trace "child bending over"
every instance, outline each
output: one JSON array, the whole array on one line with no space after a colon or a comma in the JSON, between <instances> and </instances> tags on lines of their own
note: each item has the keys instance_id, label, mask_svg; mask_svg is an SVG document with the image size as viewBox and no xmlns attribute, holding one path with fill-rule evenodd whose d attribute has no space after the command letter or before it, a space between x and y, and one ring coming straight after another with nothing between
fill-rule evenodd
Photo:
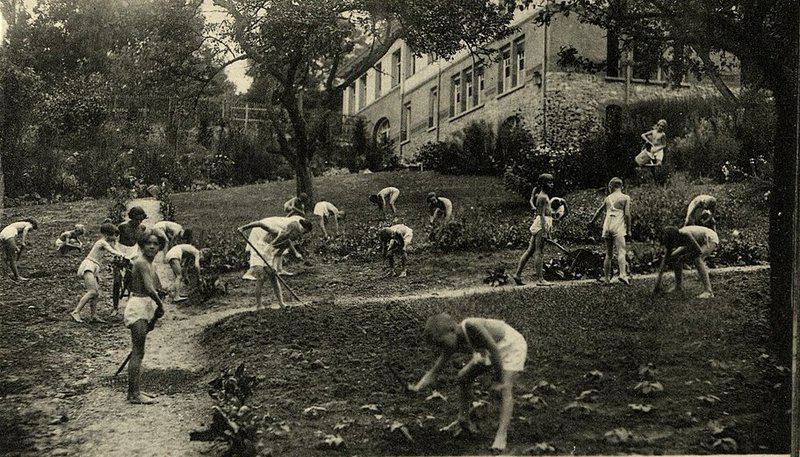
<instances>
[{"instance_id":1,"label":"child bending over","mask_svg":"<svg viewBox=\"0 0 800 457\"><path fill-rule=\"evenodd\" d=\"M62 256L66 255L69 251L74 250L79 251L83 245L80 237L86 234L86 227L82 224L76 224L73 230L66 231L60 234L54 243L58 253Z\"/></svg>"},{"instance_id":2,"label":"child bending over","mask_svg":"<svg viewBox=\"0 0 800 457\"><path fill-rule=\"evenodd\" d=\"M400 190L395 187L386 187L377 193L369 196L369 201L376 205L382 212L388 207L391 211L395 216L397 211L396 208L395 203L400 194Z\"/></svg>"},{"instance_id":3,"label":"child bending over","mask_svg":"<svg viewBox=\"0 0 800 457\"><path fill-rule=\"evenodd\" d=\"M300 216L305 217L305 209L309 202L309 196L305 193L301 193L297 196L292 198L285 202L283 207L285 213L287 217L294 216Z\"/></svg>"},{"instance_id":4,"label":"child bending over","mask_svg":"<svg viewBox=\"0 0 800 457\"><path fill-rule=\"evenodd\" d=\"M184 279L183 275L182 262L184 258L192 257L194 261L194 267L199 276L201 269L200 261L208 257L210 251L206 249L199 250L190 244L178 244L170 249L166 254L164 260L170 267L175 277L175 281L172 290L173 301L177 302L189 299L180 293L182 288Z\"/></svg>"},{"instance_id":5,"label":"child bending over","mask_svg":"<svg viewBox=\"0 0 800 457\"><path fill-rule=\"evenodd\" d=\"M451 200L447 198L437 196L435 192L429 192L426 198L429 206L430 221L428 222L433 226L434 222L438 221L440 225L445 225L452 219L453 206Z\"/></svg>"},{"instance_id":6,"label":"child bending over","mask_svg":"<svg viewBox=\"0 0 800 457\"><path fill-rule=\"evenodd\" d=\"M345 212L340 210L330 202L324 201L320 201L314 206L313 213L314 215L318 216L321 229L324 237L328 238L329 236L326 226L328 221L333 220L334 225L337 235L339 231L339 225L338 223L340 218L344 219L345 215Z\"/></svg>"},{"instance_id":7,"label":"child bending over","mask_svg":"<svg viewBox=\"0 0 800 457\"><path fill-rule=\"evenodd\" d=\"M716 205L717 203L716 198L710 195L697 195L690 203L687 210L684 226L697 225L707 227L715 231L715 222Z\"/></svg>"},{"instance_id":8,"label":"child bending over","mask_svg":"<svg viewBox=\"0 0 800 457\"><path fill-rule=\"evenodd\" d=\"M693 263L697 268L704 290L698 297L702 299L713 297L713 292L711 286L707 267L704 260L708 255L715 251L719 244L719 238L715 231L706 227L693 225L684 227L679 229L671 226L665 228L662 235L661 241L666 250L665 256L661 263L653 293L656 294L661 292L662 276L668 266L672 265L675 276L675 285L666 292L683 291L682 275L684 263Z\"/></svg>"},{"instance_id":9,"label":"child bending over","mask_svg":"<svg viewBox=\"0 0 800 457\"><path fill-rule=\"evenodd\" d=\"M146 339L148 332L154 328L156 320L164 314L163 304L158 292L161 288L159 279L152 264L157 253L164 249L163 241L150 230L145 230L140 236L137 242L140 248L141 254L134 259L131 274L130 289L131 295L127 301L124 313L124 325L130 329L132 344L131 356L128 367L128 390L127 399L130 403L139 404L151 404L156 402L152 396L144 393L140 390L140 370L145 350Z\"/></svg>"},{"instance_id":10,"label":"child bending over","mask_svg":"<svg viewBox=\"0 0 800 457\"><path fill-rule=\"evenodd\" d=\"M546 242L550 237L553 225L552 211L549 194L553 192L554 182L553 174L540 174L537 180L537 186L533 189L529 203L536 215L530 228L531 236L528 247L521 257L515 274L513 278L517 285L524 285L520 275L532 255L537 278L537 285L548 285L543 276L543 255Z\"/></svg>"},{"instance_id":11,"label":"child bending over","mask_svg":"<svg viewBox=\"0 0 800 457\"><path fill-rule=\"evenodd\" d=\"M608 186L609 194L604 200L602 205L598 208L589 224L593 225L603 211L605 211L605 217L602 230L602 236L606 244L606 254L604 262L605 283L609 285L611 281L612 265L612 258L616 249L617 260L619 271L619 280L627 285L630 285L626 255L626 244L625 237L631 235L631 198L622 192L624 182L619 178L615 177L610 181Z\"/></svg>"},{"instance_id":12,"label":"child bending over","mask_svg":"<svg viewBox=\"0 0 800 457\"><path fill-rule=\"evenodd\" d=\"M407 253L413 238L413 230L403 224L397 224L390 227L383 228L379 230L378 235L383 259L388 262L389 268L384 276L388 276L394 274L395 264L395 257L400 257L401 263L401 272L396 276L401 277L407 277L407 272L406 268L407 260Z\"/></svg>"},{"instance_id":13,"label":"child bending over","mask_svg":"<svg viewBox=\"0 0 800 457\"><path fill-rule=\"evenodd\" d=\"M153 229L159 231L159 235L163 234L166 238L168 242L167 246L170 248L181 242L191 242L191 240L186 241L185 236L191 238L191 230L185 230L182 225L172 221L159 221L152 226Z\"/></svg>"},{"instance_id":14,"label":"child bending over","mask_svg":"<svg viewBox=\"0 0 800 457\"><path fill-rule=\"evenodd\" d=\"M268 218L264 220L252 222L238 228L241 233L249 229L260 228L266 232L270 242L266 242L255 252L250 248L250 268L256 279L256 310L264 307L262 301L262 291L264 283L269 280L275 293L278 303L270 308L279 309L285 306L281 288L277 275L281 265L281 259L285 249L289 247L296 252L293 245L293 240L297 240L312 230L313 226L307 219L292 220L283 226L277 221L273 221L269 219L289 219L287 218Z\"/></svg>"},{"instance_id":15,"label":"child bending over","mask_svg":"<svg viewBox=\"0 0 800 457\"><path fill-rule=\"evenodd\" d=\"M99 273L102 267L103 256L106 251L115 256L124 257L123 253L114 248L118 234L118 228L112 224L104 223L100 228L101 238L95 242L86 258L80 264L77 272L77 276L83 279L87 291L81 298L77 306L70 314L74 321L81 323L83 322L80 313L87 303L90 305L90 321L95 322L106 322L98 316L96 310L96 300L100 297L99 277Z\"/></svg>"},{"instance_id":16,"label":"child bending over","mask_svg":"<svg viewBox=\"0 0 800 457\"><path fill-rule=\"evenodd\" d=\"M490 372L494 381L493 389L499 392L502 399L499 426L492 445L492 450L503 451L507 444L507 433L513 410L513 387L524 367L527 356L527 344L525 338L507 323L501 320L482 318L467 318L459 323L450 315L443 313L428 319L424 334L425 339L438 350L440 355L430 370L416 384L407 386L412 391L417 392L434 382L439 372L450 358L457 353L470 353L474 356L457 374L461 395L460 410L458 420L463 428L475 433L476 428L469 418L471 404L472 384L479 375Z\"/></svg>"},{"instance_id":17,"label":"child bending over","mask_svg":"<svg viewBox=\"0 0 800 457\"><path fill-rule=\"evenodd\" d=\"M29 279L19 275L17 264L24 250L27 246L28 235L29 231L38 229L38 223L34 218L30 218L20 221L11 223L0 231L0 245L3 249L5 255L6 261L10 268L12 273L12 279L15 281L26 281ZM21 241L18 247L17 243L17 237L20 231L22 232Z\"/></svg>"},{"instance_id":18,"label":"child bending over","mask_svg":"<svg viewBox=\"0 0 800 457\"><path fill-rule=\"evenodd\" d=\"M251 246L255 246L260 251L267 249L266 245L272 241L273 237L270 233L264 230L259 226L255 226L250 231L248 238L249 243L244 250L249 253L251 266L248 270L242 277L242 279L254 281L257 280L255 272L253 268L253 262L260 263L262 262ZM283 217L277 216L261 219L259 222L273 226L276 230L284 230L291 222L298 222L304 219L302 216L297 216ZM291 251L298 260L302 260L303 256L297 251L293 243L289 243L288 248L283 250L277 261L277 273L282 276L291 276L294 274L284 270L283 265L283 256Z\"/></svg>"}]
</instances>

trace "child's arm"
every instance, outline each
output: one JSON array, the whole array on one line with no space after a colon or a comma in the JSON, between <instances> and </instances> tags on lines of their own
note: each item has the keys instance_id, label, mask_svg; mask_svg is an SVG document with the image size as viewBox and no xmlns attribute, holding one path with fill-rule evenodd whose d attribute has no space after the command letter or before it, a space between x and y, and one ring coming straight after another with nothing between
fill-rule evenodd
<instances>
[{"instance_id":1,"label":"child's arm","mask_svg":"<svg viewBox=\"0 0 800 457\"><path fill-rule=\"evenodd\" d=\"M241 232L254 228L260 228L264 230L275 237L280 233L272 227L269 226L260 221L255 221L240 227L237 230Z\"/></svg>"},{"instance_id":2,"label":"child's arm","mask_svg":"<svg viewBox=\"0 0 800 457\"><path fill-rule=\"evenodd\" d=\"M145 260L141 260L134 263L133 270L133 274L138 274L142 278L142 282L147 296L155 302L159 308L164 308L162 303L151 274L150 267Z\"/></svg>"},{"instance_id":3,"label":"child's arm","mask_svg":"<svg viewBox=\"0 0 800 457\"><path fill-rule=\"evenodd\" d=\"M21 244L22 247L25 247L27 244L27 239L28 233L31 227L30 226L26 226L23 230Z\"/></svg>"},{"instance_id":4,"label":"child's arm","mask_svg":"<svg viewBox=\"0 0 800 457\"><path fill-rule=\"evenodd\" d=\"M599 217L605 207L605 200L598 208L594 214L590 222L589 221L589 225L593 225Z\"/></svg>"},{"instance_id":5,"label":"child's arm","mask_svg":"<svg viewBox=\"0 0 800 457\"><path fill-rule=\"evenodd\" d=\"M651 135L653 132L654 131L650 130L641 135L641 138L649 144L652 144Z\"/></svg>"},{"instance_id":6,"label":"child's arm","mask_svg":"<svg viewBox=\"0 0 800 457\"><path fill-rule=\"evenodd\" d=\"M124 254L116 249L108 243L105 239L97 240L99 244L100 243L101 248L105 250L115 256L124 257Z\"/></svg>"},{"instance_id":7,"label":"child's arm","mask_svg":"<svg viewBox=\"0 0 800 457\"><path fill-rule=\"evenodd\" d=\"M433 224L433 223L440 211L441 210L437 207L439 206L433 206L429 209L431 209L430 223Z\"/></svg>"},{"instance_id":8,"label":"child's arm","mask_svg":"<svg viewBox=\"0 0 800 457\"><path fill-rule=\"evenodd\" d=\"M409 385L408 389L414 392L418 392L434 382L439 372L450 357L450 354L446 353L442 353L437 359L432 366L415 385Z\"/></svg>"},{"instance_id":9,"label":"child's arm","mask_svg":"<svg viewBox=\"0 0 800 457\"><path fill-rule=\"evenodd\" d=\"M198 273L201 269L200 264L200 259L201 255L200 251L193 246L192 247L191 245L189 250L192 254L194 258L194 266Z\"/></svg>"},{"instance_id":10,"label":"child's arm","mask_svg":"<svg viewBox=\"0 0 800 457\"><path fill-rule=\"evenodd\" d=\"M477 325L468 321L465 326L465 331L469 328L477 330L481 338L474 340L476 343L476 347L481 347L488 350L492 368L497 382L501 381L503 370L502 359L495 341L488 329L483 325Z\"/></svg>"},{"instance_id":11,"label":"child's arm","mask_svg":"<svg viewBox=\"0 0 800 457\"><path fill-rule=\"evenodd\" d=\"M670 254L668 250L665 255L660 264L655 284L653 291L653 295L658 294L661 289L661 285L663 277L663 274L666 268L666 263Z\"/></svg>"},{"instance_id":12,"label":"child's arm","mask_svg":"<svg viewBox=\"0 0 800 457\"><path fill-rule=\"evenodd\" d=\"M631 237L632 234L632 222L631 205L631 201L628 197L625 201L624 210L624 215L626 226L626 234Z\"/></svg>"},{"instance_id":13,"label":"child's arm","mask_svg":"<svg viewBox=\"0 0 800 457\"><path fill-rule=\"evenodd\" d=\"M302 259L303 257L297 250L294 244L290 239L288 242L288 246L293 255L298 259Z\"/></svg>"}]
</instances>

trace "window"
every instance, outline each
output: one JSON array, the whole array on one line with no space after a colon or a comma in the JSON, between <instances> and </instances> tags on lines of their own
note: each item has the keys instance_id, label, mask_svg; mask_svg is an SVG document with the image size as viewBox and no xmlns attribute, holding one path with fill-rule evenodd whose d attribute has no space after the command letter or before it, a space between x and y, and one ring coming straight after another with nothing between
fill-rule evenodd
<instances>
[{"instance_id":1,"label":"window","mask_svg":"<svg viewBox=\"0 0 800 457\"><path fill-rule=\"evenodd\" d=\"M451 80L450 105L450 117L460 113L461 99L461 83L460 74L454 75Z\"/></svg>"},{"instance_id":2,"label":"window","mask_svg":"<svg viewBox=\"0 0 800 457\"><path fill-rule=\"evenodd\" d=\"M377 143L381 144L385 144L389 142L390 138L390 124L388 118L383 118L377 122L375 128L375 133L374 138Z\"/></svg>"},{"instance_id":3,"label":"window","mask_svg":"<svg viewBox=\"0 0 800 457\"><path fill-rule=\"evenodd\" d=\"M483 101L483 93L485 89L485 81L484 68L483 64L479 64L476 68L475 73L475 78L477 82L477 87L475 97L475 102L474 102L476 106L480 105Z\"/></svg>"},{"instance_id":4,"label":"window","mask_svg":"<svg viewBox=\"0 0 800 457\"><path fill-rule=\"evenodd\" d=\"M471 68L467 68L464 72L463 78L464 76L465 93L463 110L468 110L475 106L475 93L473 83L473 76Z\"/></svg>"},{"instance_id":5,"label":"window","mask_svg":"<svg viewBox=\"0 0 800 457\"><path fill-rule=\"evenodd\" d=\"M411 102L406 102L403 107L401 119L401 141L406 141L410 138L409 129L410 131L411 113Z\"/></svg>"},{"instance_id":6,"label":"window","mask_svg":"<svg viewBox=\"0 0 800 457\"><path fill-rule=\"evenodd\" d=\"M375 92L374 99L380 98L382 89L382 78L383 74L382 69L382 65L379 61L374 67L375 71L374 92Z\"/></svg>"},{"instance_id":7,"label":"window","mask_svg":"<svg viewBox=\"0 0 800 457\"><path fill-rule=\"evenodd\" d=\"M392 54L392 69L391 73L392 83L392 88L398 85L400 81L401 69L402 65L401 56L401 50L399 49Z\"/></svg>"},{"instance_id":8,"label":"window","mask_svg":"<svg viewBox=\"0 0 800 457\"><path fill-rule=\"evenodd\" d=\"M359 79L359 87L358 106L359 111L364 108L366 104L367 92L367 74L363 74Z\"/></svg>"},{"instance_id":9,"label":"window","mask_svg":"<svg viewBox=\"0 0 800 457\"><path fill-rule=\"evenodd\" d=\"M428 127L432 128L438 125L438 87L432 87L429 92L428 113Z\"/></svg>"},{"instance_id":10,"label":"window","mask_svg":"<svg viewBox=\"0 0 800 457\"><path fill-rule=\"evenodd\" d=\"M355 113L357 111L356 104L356 91L355 84L351 84L348 88L348 113L351 114Z\"/></svg>"},{"instance_id":11,"label":"window","mask_svg":"<svg viewBox=\"0 0 800 457\"><path fill-rule=\"evenodd\" d=\"M525 41L524 36L515 40L512 44L504 46L500 50L501 59L499 67L498 84L498 94L502 94L522 85L524 81L525 59Z\"/></svg>"},{"instance_id":12,"label":"window","mask_svg":"<svg viewBox=\"0 0 800 457\"><path fill-rule=\"evenodd\" d=\"M406 69L405 78L407 78L414 75L416 71L416 58L414 54L409 49L406 53Z\"/></svg>"},{"instance_id":13,"label":"window","mask_svg":"<svg viewBox=\"0 0 800 457\"><path fill-rule=\"evenodd\" d=\"M515 87L520 84L524 81L525 57L525 45L524 36L514 41L514 49L516 56L516 65L513 72L512 77L513 86Z\"/></svg>"},{"instance_id":14,"label":"window","mask_svg":"<svg viewBox=\"0 0 800 457\"><path fill-rule=\"evenodd\" d=\"M511 52L510 46L506 46L501 49L501 59L499 67L498 90L498 95L512 88L512 81L511 77L512 73Z\"/></svg>"}]
</instances>

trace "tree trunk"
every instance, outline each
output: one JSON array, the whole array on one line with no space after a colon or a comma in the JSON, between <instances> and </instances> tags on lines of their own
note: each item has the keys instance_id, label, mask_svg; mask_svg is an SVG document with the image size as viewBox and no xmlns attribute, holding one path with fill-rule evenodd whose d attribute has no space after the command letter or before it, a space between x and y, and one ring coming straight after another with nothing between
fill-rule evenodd
<instances>
[{"instance_id":1,"label":"tree trunk","mask_svg":"<svg viewBox=\"0 0 800 457\"><path fill-rule=\"evenodd\" d=\"M313 203L316 202L314 188L310 159L305 156L307 155L300 153L296 153L294 167L295 168L296 188L297 194L304 193L308 195L309 201Z\"/></svg>"}]
</instances>

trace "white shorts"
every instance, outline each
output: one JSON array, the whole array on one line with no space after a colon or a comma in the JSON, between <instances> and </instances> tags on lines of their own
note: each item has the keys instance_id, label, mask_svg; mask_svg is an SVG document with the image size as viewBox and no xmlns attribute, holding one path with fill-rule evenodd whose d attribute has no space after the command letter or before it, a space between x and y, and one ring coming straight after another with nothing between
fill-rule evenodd
<instances>
[{"instance_id":1,"label":"white shorts","mask_svg":"<svg viewBox=\"0 0 800 457\"><path fill-rule=\"evenodd\" d=\"M537 215L534 221L529 230L534 236L538 234L543 228L541 222L541 216ZM552 229L553 223L553 218L549 216L545 216L545 221L547 229Z\"/></svg>"},{"instance_id":2,"label":"white shorts","mask_svg":"<svg viewBox=\"0 0 800 457\"><path fill-rule=\"evenodd\" d=\"M173 247L173 248L169 250L166 254L164 259L164 263L170 263L171 260L178 260L179 262L182 260L183 250L177 247Z\"/></svg>"},{"instance_id":3,"label":"white shorts","mask_svg":"<svg viewBox=\"0 0 800 457\"><path fill-rule=\"evenodd\" d=\"M610 238L625 237L626 233L626 227L624 218L621 212L619 214L608 212L605 217L602 232L602 238Z\"/></svg>"},{"instance_id":4,"label":"white shorts","mask_svg":"<svg viewBox=\"0 0 800 457\"><path fill-rule=\"evenodd\" d=\"M250 249L250 255L249 264L251 268L256 267L264 267L268 264L265 261L276 271L278 267L278 261L281 254L281 251L275 248L269 243L253 244L258 249L258 253L251 248Z\"/></svg>"},{"instance_id":5,"label":"white shorts","mask_svg":"<svg viewBox=\"0 0 800 457\"><path fill-rule=\"evenodd\" d=\"M145 319L149 323L154 316L157 308L157 304L150 297L130 296L127 300L124 312L124 323L126 327L129 327L139 320Z\"/></svg>"},{"instance_id":6,"label":"white shorts","mask_svg":"<svg viewBox=\"0 0 800 457\"><path fill-rule=\"evenodd\" d=\"M503 339L496 343L499 350L504 371L519 372L523 371L527 357L527 342L521 334L511 327L507 327ZM487 353L475 352L472 360L478 363L482 363L487 366L491 366L491 361Z\"/></svg>"},{"instance_id":7,"label":"white shorts","mask_svg":"<svg viewBox=\"0 0 800 457\"><path fill-rule=\"evenodd\" d=\"M330 212L327 206L328 205L325 205L320 202L316 204L313 210L314 215L327 218L328 217L330 217Z\"/></svg>"},{"instance_id":8,"label":"white shorts","mask_svg":"<svg viewBox=\"0 0 800 457\"><path fill-rule=\"evenodd\" d=\"M96 279L99 281L99 275L100 265L96 262L86 257L79 266L77 273L77 277L83 278L85 272L89 271L93 273Z\"/></svg>"}]
</instances>

